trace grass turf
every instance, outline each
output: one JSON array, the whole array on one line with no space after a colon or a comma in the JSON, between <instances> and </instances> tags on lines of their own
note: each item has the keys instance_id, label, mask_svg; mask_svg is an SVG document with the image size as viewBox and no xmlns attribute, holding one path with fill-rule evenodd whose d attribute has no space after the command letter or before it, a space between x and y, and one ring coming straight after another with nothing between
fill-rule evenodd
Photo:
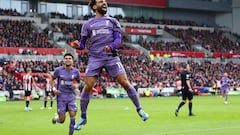
<instances>
[{"instance_id":1,"label":"grass turf","mask_svg":"<svg viewBox=\"0 0 240 135\"><path fill-rule=\"evenodd\" d=\"M181 109L178 117L175 117L174 112L181 99L177 97L140 98L140 99L145 111L149 113L150 117L149 121L143 122L137 114L133 105L129 98L119 99L91 99L88 111L88 121L87 125L83 126L82 130L74 132L74 135L183 135L187 134L196 135L224 135L228 134L233 135L238 135L240 131L239 119L240 119L240 96L229 96L229 104L225 105L222 97L216 96L194 96L193 111L197 116L193 117L188 117L188 104L185 104ZM0 127L1 135L68 135L69 117L67 113L65 124L60 124L52 125L51 120L56 111L56 104L54 101L54 108L51 110L40 110L40 108L43 104L43 101L31 101L30 106L34 110L30 112L24 112L25 101L9 101L7 102L0 102ZM80 111L78 111L76 121L79 119ZM78 106L79 104L79 100L77 100Z\"/></svg>"}]
</instances>

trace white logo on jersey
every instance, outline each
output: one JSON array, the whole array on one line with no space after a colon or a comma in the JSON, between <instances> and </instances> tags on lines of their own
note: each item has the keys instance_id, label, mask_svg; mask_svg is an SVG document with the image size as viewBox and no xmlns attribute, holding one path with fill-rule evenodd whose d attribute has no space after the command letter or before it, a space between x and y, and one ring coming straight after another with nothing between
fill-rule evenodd
<instances>
[{"instance_id":1,"label":"white logo on jersey","mask_svg":"<svg viewBox=\"0 0 240 135\"><path fill-rule=\"evenodd\" d=\"M109 20L107 20L106 23L106 25L109 25Z\"/></svg>"},{"instance_id":2,"label":"white logo on jersey","mask_svg":"<svg viewBox=\"0 0 240 135\"><path fill-rule=\"evenodd\" d=\"M92 36L95 36L97 34L96 30L92 30Z\"/></svg>"},{"instance_id":3,"label":"white logo on jersey","mask_svg":"<svg viewBox=\"0 0 240 135\"><path fill-rule=\"evenodd\" d=\"M97 30L92 30L92 36L96 36L98 34L110 34L110 33L109 29L101 29Z\"/></svg>"}]
</instances>

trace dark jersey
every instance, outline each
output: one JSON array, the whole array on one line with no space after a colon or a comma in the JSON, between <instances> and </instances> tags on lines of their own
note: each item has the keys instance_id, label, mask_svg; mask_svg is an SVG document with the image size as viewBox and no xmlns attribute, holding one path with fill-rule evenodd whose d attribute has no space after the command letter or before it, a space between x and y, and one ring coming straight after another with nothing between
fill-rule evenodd
<instances>
[{"instance_id":1,"label":"dark jersey","mask_svg":"<svg viewBox=\"0 0 240 135\"><path fill-rule=\"evenodd\" d=\"M187 80L190 80L191 76L189 72L185 70L183 70L180 74L182 85L182 90L188 90Z\"/></svg>"}]
</instances>

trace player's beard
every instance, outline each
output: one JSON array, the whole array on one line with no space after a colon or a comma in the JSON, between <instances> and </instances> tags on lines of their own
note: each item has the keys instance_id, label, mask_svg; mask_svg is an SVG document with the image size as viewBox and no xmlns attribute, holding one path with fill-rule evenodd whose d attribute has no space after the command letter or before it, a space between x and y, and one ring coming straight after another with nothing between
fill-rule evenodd
<instances>
[{"instance_id":1,"label":"player's beard","mask_svg":"<svg viewBox=\"0 0 240 135\"><path fill-rule=\"evenodd\" d=\"M102 7L98 7L97 10L100 14L105 15L107 12L107 10L103 10Z\"/></svg>"}]
</instances>

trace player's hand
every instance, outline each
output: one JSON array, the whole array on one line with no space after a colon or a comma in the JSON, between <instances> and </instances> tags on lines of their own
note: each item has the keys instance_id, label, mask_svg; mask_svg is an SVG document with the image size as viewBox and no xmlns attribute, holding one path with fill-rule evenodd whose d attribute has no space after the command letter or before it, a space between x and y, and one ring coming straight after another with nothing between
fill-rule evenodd
<instances>
[{"instance_id":1,"label":"player's hand","mask_svg":"<svg viewBox=\"0 0 240 135\"><path fill-rule=\"evenodd\" d=\"M110 46L106 45L105 47L104 45L104 51L107 52L111 52L112 50Z\"/></svg>"},{"instance_id":2,"label":"player's hand","mask_svg":"<svg viewBox=\"0 0 240 135\"><path fill-rule=\"evenodd\" d=\"M111 52L112 51L110 47L111 46L106 45L105 47L104 45L104 50L107 52Z\"/></svg>"},{"instance_id":3,"label":"player's hand","mask_svg":"<svg viewBox=\"0 0 240 135\"><path fill-rule=\"evenodd\" d=\"M58 90L53 90L54 95L59 95L61 92Z\"/></svg>"},{"instance_id":4,"label":"player's hand","mask_svg":"<svg viewBox=\"0 0 240 135\"><path fill-rule=\"evenodd\" d=\"M193 89L191 88L188 89L190 90L188 91L193 92Z\"/></svg>"},{"instance_id":5,"label":"player's hand","mask_svg":"<svg viewBox=\"0 0 240 135\"><path fill-rule=\"evenodd\" d=\"M70 45L71 47L76 48L80 48L79 43L79 42L80 41L76 40L70 43Z\"/></svg>"}]
</instances>

